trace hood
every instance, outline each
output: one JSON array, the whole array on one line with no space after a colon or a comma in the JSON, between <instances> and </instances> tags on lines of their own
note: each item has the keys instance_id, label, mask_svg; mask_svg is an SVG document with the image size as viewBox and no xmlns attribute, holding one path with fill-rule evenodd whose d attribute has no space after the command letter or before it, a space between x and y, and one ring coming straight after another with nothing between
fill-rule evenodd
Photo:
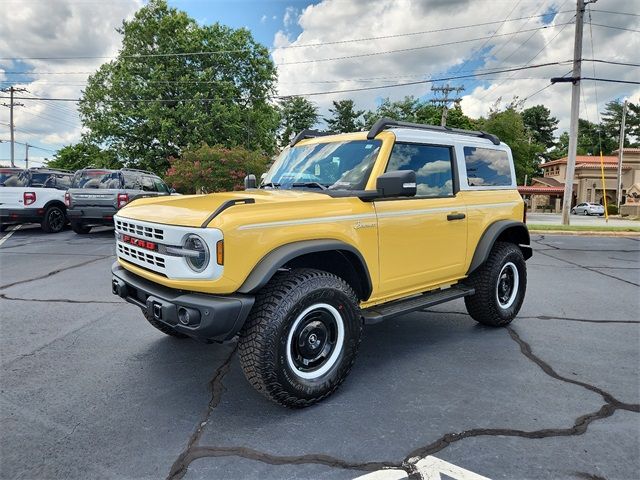
<instances>
[{"instance_id":1,"label":"hood","mask_svg":"<svg viewBox=\"0 0 640 480\"><path fill-rule=\"evenodd\" d=\"M155 223L191 227L200 227L209 217L213 213L227 202L233 200L254 199L256 204L274 204L307 201L316 201L320 199L326 199L326 195L308 191L296 190L257 190L219 193L204 195L180 195L138 199L125 206L118 212L118 216L127 218ZM250 205L239 205L233 208L250 208Z\"/></svg>"}]
</instances>

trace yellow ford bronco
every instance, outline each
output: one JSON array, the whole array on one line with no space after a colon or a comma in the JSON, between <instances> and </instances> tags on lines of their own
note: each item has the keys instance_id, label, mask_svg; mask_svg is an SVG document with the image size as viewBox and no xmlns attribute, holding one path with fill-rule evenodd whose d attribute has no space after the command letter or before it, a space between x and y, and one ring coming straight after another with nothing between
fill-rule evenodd
<instances>
[{"instance_id":1,"label":"yellow ford bronco","mask_svg":"<svg viewBox=\"0 0 640 480\"><path fill-rule=\"evenodd\" d=\"M112 268L112 293L141 308L149 323L167 335L222 342L238 336L240 363L249 382L266 397L288 407L305 407L331 395L347 376L355 360L364 324L373 323L462 297L473 319L489 326L506 326L517 314L525 297L527 260L532 254L523 201L517 190L511 149L492 134L380 119L368 132L330 135L313 131L302 131L280 155L256 189L255 177L247 176L244 191L203 195L138 199L114 215L117 259Z\"/></svg>"}]
</instances>

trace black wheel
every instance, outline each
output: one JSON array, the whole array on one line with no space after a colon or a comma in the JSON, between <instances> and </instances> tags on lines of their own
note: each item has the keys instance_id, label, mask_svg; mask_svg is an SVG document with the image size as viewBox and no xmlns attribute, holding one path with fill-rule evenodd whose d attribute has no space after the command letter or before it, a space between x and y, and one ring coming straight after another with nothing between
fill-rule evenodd
<instances>
[{"instance_id":1,"label":"black wheel","mask_svg":"<svg viewBox=\"0 0 640 480\"><path fill-rule=\"evenodd\" d=\"M0 223L0 233L5 231L6 229L9 225L3 224Z\"/></svg>"},{"instance_id":2,"label":"black wheel","mask_svg":"<svg viewBox=\"0 0 640 480\"><path fill-rule=\"evenodd\" d=\"M576 214L576 210L574 209L572 209L570 213L574 215Z\"/></svg>"},{"instance_id":3,"label":"black wheel","mask_svg":"<svg viewBox=\"0 0 640 480\"><path fill-rule=\"evenodd\" d=\"M323 399L332 394L346 378L355 360L361 337L362 325L357 296L349 285L340 278L327 272L311 269L297 269L286 273L279 273L257 295L255 304L240 334L239 347L240 362L245 375L251 385L269 399L286 407L306 407Z\"/></svg>"},{"instance_id":4,"label":"black wheel","mask_svg":"<svg viewBox=\"0 0 640 480\"><path fill-rule=\"evenodd\" d=\"M490 326L504 326L510 323L517 315L524 299L526 288L526 264L522 252L518 246L512 243L496 242L486 262L469 276L466 283L475 289L475 295L465 297L465 303L468 313L479 323Z\"/></svg>"},{"instance_id":5,"label":"black wheel","mask_svg":"<svg viewBox=\"0 0 640 480\"><path fill-rule=\"evenodd\" d=\"M66 223L66 216L65 211L61 207L53 205L47 208L42 221L41 226L44 231L48 233L57 233L63 230Z\"/></svg>"},{"instance_id":6,"label":"black wheel","mask_svg":"<svg viewBox=\"0 0 640 480\"><path fill-rule=\"evenodd\" d=\"M173 337L182 339L184 338L188 338L188 336L177 331L171 327L159 321L154 318L151 312L144 311L144 315L148 322L154 327L158 330L165 334Z\"/></svg>"},{"instance_id":7,"label":"black wheel","mask_svg":"<svg viewBox=\"0 0 640 480\"><path fill-rule=\"evenodd\" d=\"M71 227L73 231L77 234L88 234L91 230L92 227L81 224L83 223L75 222L71 222Z\"/></svg>"},{"instance_id":8,"label":"black wheel","mask_svg":"<svg viewBox=\"0 0 640 480\"><path fill-rule=\"evenodd\" d=\"M587 210L586 209L583 211L583 215L585 216L589 216L589 214Z\"/></svg>"}]
</instances>

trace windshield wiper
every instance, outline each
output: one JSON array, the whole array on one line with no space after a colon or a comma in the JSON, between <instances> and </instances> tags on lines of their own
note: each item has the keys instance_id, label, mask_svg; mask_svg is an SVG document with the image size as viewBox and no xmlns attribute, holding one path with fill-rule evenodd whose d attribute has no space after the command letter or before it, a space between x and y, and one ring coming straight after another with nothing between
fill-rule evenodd
<instances>
[{"instance_id":1,"label":"windshield wiper","mask_svg":"<svg viewBox=\"0 0 640 480\"><path fill-rule=\"evenodd\" d=\"M323 190L325 190L329 187L318 182L295 182L297 183L292 183L291 187L302 187L315 188L319 188Z\"/></svg>"},{"instance_id":2,"label":"windshield wiper","mask_svg":"<svg viewBox=\"0 0 640 480\"><path fill-rule=\"evenodd\" d=\"M261 185L261 188L276 188L280 187L281 183L269 182Z\"/></svg>"}]
</instances>

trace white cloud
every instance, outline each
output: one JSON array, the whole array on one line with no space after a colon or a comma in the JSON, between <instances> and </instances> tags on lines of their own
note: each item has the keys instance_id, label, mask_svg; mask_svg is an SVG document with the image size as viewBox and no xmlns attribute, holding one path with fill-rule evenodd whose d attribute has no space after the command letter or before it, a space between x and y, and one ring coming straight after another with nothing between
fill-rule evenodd
<instances>
[{"instance_id":1,"label":"white cloud","mask_svg":"<svg viewBox=\"0 0 640 480\"><path fill-rule=\"evenodd\" d=\"M508 68L516 66L568 60L572 57L574 25L568 25L559 33L561 27L554 24L570 22L575 12L574 2L565 0L543 0L539 2L520 2L511 17L515 18L538 15L554 8L563 12L557 15L552 26L535 32L517 32L544 26L540 17L450 31L302 48L283 49L282 31L275 36L273 57L277 64L290 63L279 67L279 94L286 95L408 82L441 75L448 70L463 74L478 64L464 59L477 59L483 40L430 48L414 48L443 43L490 36L500 27L496 36L485 42L490 58L480 68ZM302 33L290 40L292 46L380 36L390 36L454 26L493 22L504 19L513 7L513 3L488 0L425 0L421 2L406 0L349 1L324 0L302 10L297 21ZM500 99L507 103L516 95L522 98L549 84L549 77L563 75L571 69L571 64L486 76L488 84L464 91L462 110L474 117L486 115L491 105ZM640 48L640 34L593 26L594 55L591 51L588 23L585 27L584 57L621 61L633 61ZM309 97L320 106L321 114L325 116L333 100L353 98L359 108L373 108L381 98L401 99L406 95L422 96L429 92L430 84ZM568 128L570 84L556 84L527 100L526 107L543 102L560 121L560 129ZM606 101L619 97L631 97L638 101L640 90L629 85L599 82L598 87L599 110L603 109ZM596 77L637 80L638 69L596 63ZM635 17L592 12L593 22L637 29ZM581 117L596 121L594 83L586 80L583 84L583 96L588 110L581 112ZM290 64L308 60L368 54L400 49L415 49L410 51L325 62ZM599 0L597 10L629 11L628 0ZM583 76L593 76L590 63L584 63ZM453 85L470 84L470 81L452 81ZM355 81L364 78L370 81Z\"/></svg>"},{"instance_id":2,"label":"white cloud","mask_svg":"<svg viewBox=\"0 0 640 480\"><path fill-rule=\"evenodd\" d=\"M0 57L57 57L110 56L116 54L122 37L114 30L142 4L141 0L126 0L117 2L89 3L52 0L45 2L29 2L14 10L12 15L0 16ZM0 79L3 88L12 85L25 88L29 91L21 96L68 98L79 98L89 73L72 74L68 72L94 72L106 59L93 59L68 60L40 59L13 61L0 60ZM16 126L16 141L36 144L54 150L60 146L78 141L81 129L75 104L71 102L54 102L19 100L26 106L14 108L14 122ZM33 75L36 80L26 81L27 76L2 73L8 71L32 71L49 73ZM33 149L30 156L35 159L52 156L49 152ZM8 109L2 108L0 112L0 122L8 123ZM0 138L5 138L4 126L0 126ZM16 152L23 148L18 144ZM16 154L16 158L22 158L22 154Z\"/></svg>"},{"instance_id":3,"label":"white cloud","mask_svg":"<svg viewBox=\"0 0 640 480\"><path fill-rule=\"evenodd\" d=\"M435 160L437 161L430 162L426 164L416 172L416 176L426 176L434 174L441 173L449 172L451 169L451 162L443 160Z\"/></svg>"},{"instance_id":4,"label":"white cloud","mask_svg":"<svg viewBox=\"0 0 640 480\"><path fill-rule=\"evenodd\" d=\"M293 25L297 22L297 18L299 14L299 10L293 6L290 6L286 7L285 12L283 18L283 23L285 27L289 27Z\"/></svg>"},{"instance_id":5,"label":"white cloud","mask_svg":"<svg viewBox=\"0 0 640 480\"><path fill-rule=\"evenodd\" d=\"M266 14L263 14L260 20L261 25L262 24L266 23L267 19L268 18Z\"/></svg>"}]
</instances>

